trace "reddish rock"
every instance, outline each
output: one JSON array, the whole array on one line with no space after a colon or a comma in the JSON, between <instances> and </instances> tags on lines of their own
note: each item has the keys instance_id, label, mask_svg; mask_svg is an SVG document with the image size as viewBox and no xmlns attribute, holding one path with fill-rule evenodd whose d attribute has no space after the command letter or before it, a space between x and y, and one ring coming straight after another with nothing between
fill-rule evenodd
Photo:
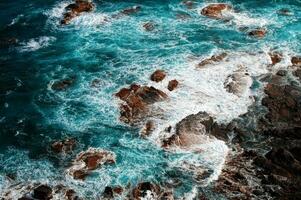
<instances>
[{"instance_id":1,"label":"reddish rock","mask_svg":"<svg viewBox=\"0 0 301 200\"><path fill-rule=\"evenodd\" d=\"M151 22L148 22L143 24L143 28L147 31L153 31L155 28L155 24Z\"/></svg>"},{"instance_id":2,"label":"reddish rock","mask_svg":"<svg viewBox=\"0 0 301 200\"><path fill-rule=\"evenodd\" d=\"M171 91L173 91L176 87L177 89L178 84L179 84L177 80L171 80L170 82L169 80L168 86L168 90Z\"/></svg>"},{"instance_id":3,"label":"reddish rock","mask_svg":"<svg viewBox=\"0 0 301 200\"><path fill-rule=\"evenodd\" d=\"M223 61L227 56L227 53L221 53L221 54L210 56L212 57L202 60L198 65L198 67L201 68L207 65L212 64Z\"/></svg>"},{"instance_id":4,"label":"reddish rock","mask_svg":"<svg viewBox=\"0 0 301 200\"><path fill-rule=\"evenodd\" d=\"M159 82L163 80L166 76L166 73L162 70L156 70L151 76L150 78L152 81Z\"/></svg>"},{"instance_id":5,"label":"reddish rock","mask_svg":"<svg viewBox=\"0 0 301 200\"><path fill-rule=\"evenodd\" d=\"M43 200L47 200L52 199L52 190L49 186L45 185L41 185L37 187L36 187L33 192L33 197L36 199Z\"/></svg>"},{"instance_id":6,"label":"reddish rock","mask_svg":"<svg viewBox=\"0 0 301 200\"><path fill-rule=\"evenodd\" d=\"M121 195L123 192L123 188L121 186L117 186L113 188L113 192L119 195Z\"/></svg>"},{"instance_id":7,"label":"reddish rock","mask_svg":"<svg viewBox=\"0 0 301 200\"><path fill-rule=\"evenodd\" d=\"M291 63L295 66L301 66L301 57L295 56L291 58Z\"/></svg>"},{"instance_id":8,"label":"reddish rock","mask_svg":"<svg viewBox=\"0 0 301 200\"><path fill-rule=\"evenodd\" d=\"M262 38L266 35L267 31L266 29L258 28L260 29L256 29L249 32L248 35L253 37Z\"/></svg>"},{"instance_id":9,"label":"reddish rock","mask_svg":"<svg viewBox=\"0 0 301 200\"><path fill-rule=\"evenodd\" d=\"M134 14L140 11L141 10L141 6L132 6L134 7L127 8L120 12L125 15L129 15Z\"/></svg>"},{"instance_id":10,"label":"reddish rock","mask_svg":"<svg viewBox=\"0 0 301 200\"><path fill-rule=\"evenodd\" d=\"M274 65L280 62L281 62L282 58L282 55L280 53L274 52L269 54L272 62L272 65Z\"/></svg>"},{"instance_id":11,"label":"reddish rock","mask_svg":"<svg viewBox=\"0 0 301 200\"><path fill-rule=\"evenodd\" d=\"M122 88L119 92L115 94L115 95L121 99L122 100L126 100L129 95L130 95L131 91L131 89L126 88Z\"/></svg>"},{"instance_id":12,"label":"reddish rock","mask_svg":"<svg viewBox=\"0 0 301 200\"><path fill-rule=\"evenodd\" d=\"M57 141L51 144L51 149L56 153L67 153L71 151L75 148L76 144L76 140L73 138L68 138L66 139L61 141Z\"/></svg>"},{"instance_id":13,"label":"reddish rock","mask_svg":"<svg viewBox=\"0 0 301 200\"><path fill-rule=\"evenodd\" d=\"M211 4L205 7L201 10L201 14L208 17L216 19L221 19L222 17L222 12L225 11L230 10L233 8L230 5L222 3L218 3L216 4Z\"/></svg>"},{"instance_id":14,"label":"reddish rock","mask_svg":"<svg viewBox=\"0 0 301 200\"><path fill-rule=\"evenodd\" d=\"M152 133L155 128L155 125L153 121L147 121L144 128L141 132L141 135L144 137L148 136Z\"/></svg>"},{"instance_id":15,"label":"reddish rock","mask_svg":"<svg viewBox=\"0 0 301 200\"><path fill-rule=\"evenodd\" d=\"M60 91L65 90L73 84L74 84L75 80L75 78L67 78L62 80L56 81L54 82L51 87L52 90Z\"/></svg>"},{"instance_id":16,"label":"reddish rock","mask_svg":"<svg viewBox=\"0 0 301 200\"><path fill-rule=\"evenodd\" d=\"M89 12L93 10L94 6L95 5L91 2L86 0L76 0L75 3L69 4L65 9L68 11L64 14L63 19L62 21L61 19L61 24L65 25L70 23L71 20L77 16L84 12Z\"/></svg>"}]
</instances>

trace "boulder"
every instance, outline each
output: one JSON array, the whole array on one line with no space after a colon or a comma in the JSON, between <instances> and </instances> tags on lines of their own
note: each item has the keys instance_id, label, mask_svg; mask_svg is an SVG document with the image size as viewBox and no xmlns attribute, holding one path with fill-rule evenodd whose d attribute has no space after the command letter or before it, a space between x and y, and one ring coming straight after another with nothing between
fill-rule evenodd
<instances>
[{"instance_id":1,"label":"boulder","mask_svg":"<svg viewBox=\"0 0 301 200\"><path fill-rule=\"evenodd\" d=\"M150 77L151 80L156 82L160 82L161 81L166 77L166 73L162 70L156 70Z\"/></svg>"},{"instance_id":2,"label":"boulder","mask_svg":"<svg viewBox=\"0 0 301 200\"><path fill-rule=\"evenodd\" d=\"M174 79L174 80L169 81L168 86L168 90L171 91L172 91L177 88L179 83L178 82L178 81Z\"/></svg>"},{"instance_id":3,"label":"boulder","mask_svg":"<svg viewBox=\"0 0 301 200\"><path fill-rule=\"evenodd\" d=\"M258 29L251 30L248 34L248 35L253 37L262 38L266 35L267 31L267 30L262 28L258 28Z\"/></svg>"},{"instance_id":4,"label":"boulder","mask_svg":"<svg viewBox=\"0 0 301 200\"><path fill-rule=\"evenodd\" d=\"M52 191L51 187L50 187L46 185L40 185L34 189L33 192L33 196L35 199L42 200L47 200L52 198Z\"/></svg>"},{"instance_id":5,"label":"boulder","mask_svg":"<svg viewBox=\"0 0 301 200\"><path fill-rule=\"evenodd\" d=\"M68 170L69 174L75 179L84 179L91 171L96 169L101 166L107 164L114 164L116 161L116 157L114 153L109 151L106 151L102 149L92 148L90 148L86 151L84 151L78 154L76 158L73 162L72 165Z\"/></svg>"},{"instance_id":6,"label":"boulder","mask_svg":"<svg viewBox=\"0 0 301 200\"><path fill-rule=\"evenodd\" d=\"M293 65L294 66L299 66L300 68L301 64L301 57L297 56L295 56L291 58L291 62Z\"/></svg>"},{"instance_id":7,"label":"boulder","mask_svg":"<svg viewBox=\"0 0 301 200\"><path fill-rule=\"evenodd\" d=\"M66 13L64 13L63 18L61 21L61 24L65 25L70 23L70 21L74 18L78 16L82 13L85 12L89 12L93 10L94 6L95 5L91 2L87 0L77 0L73 3L68 5L65 9L66 9Z\"/></svg>"},{"instance_id":8,"label":"boulder","mask_svg":"<svg viewBox=\"0 0 301 200\"><path fill-rule=\"evenodd\" d=\"M230 5L223 3L217 3L215 4L211 4L205 7L201 10L201 14L208 17L216 19L220 19L223 18L222 12L229 10L233 9L232 8Z\"/></svg>"},{"instance_id":9,"label":"boulder","mask_svg":"<svg viewBox=\"0 0 301 200\"><path fill-rule=\"evenodd\" d=\"M240 68L227 77L226 81L224 82L224 86L227 92L232 93L238 96L242 96L250 87L252 83L252 79L246 70L247 69L241 68Z\"/></svg>"}]
</instances>

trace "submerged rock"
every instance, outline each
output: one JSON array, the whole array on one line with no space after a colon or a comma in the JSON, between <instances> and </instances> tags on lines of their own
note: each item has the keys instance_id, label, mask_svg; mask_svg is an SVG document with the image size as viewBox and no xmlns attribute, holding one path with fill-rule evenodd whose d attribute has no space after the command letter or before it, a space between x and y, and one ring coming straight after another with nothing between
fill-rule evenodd
<instances>
[{"instance_id":1,"label":"submerged rock","mask_svg":"<svg viewBox=\"0 0 301 200\"><path fill-rule=\"evenodd\" d=\"M293 65L294 66L301 66L301 57L297 56L295 56L291 58L291 62Z\"/></svg>"},{"instance_id":2,"label":"submerged rock","mask_svg":"<svg viewBox=\"0 0 301 200\"><path fill-rule=\"evenodd\" d=\"M66 79L56 81L51 85L51 89L53 90L60 91L65 90L73 84L74 84L75 80L75 78L64 78Z\"/></svg>"},{"instance_id":3,"label":"submerged rock","mask_svg":"<svg viewBox=\"0 0 301 200\"><path fill-rule=\"evenodd\" d=\"M211 4L205 7L201 10L201 14L208 17L216 19L220 19L223 18L222 12L229 10L233 9L232 8L230 5L223 3L217 3L215 4Z\"/></svg>"},{"instance_id":4,"label":"submerged rock","mask_svg":"<svg viewBox=\"0 0 301 200\"><path fill-rule=\"evenodd\" d=\"M75 0L75 2L71 4L68 5L65 9L67 10L66 13L65 12L62 21L61 19L61 24L65 25L70 23L70 21L74 18L78 16L82 13L85 12L89 12L93 10L94 6L95 5L91 2L87 0Z\"/></svg>"},{"instance_id":5,"label":"submerged rock","mask_svg":"<svg viewBox=\"0 0 301 200\"><path fill-rule=\"evenodd\" d=\"M18 39L14 37L10 37L6 38L1 38L0 41L0 48L7 48L11 46L16 45L18 43Z\"/></svg>"},{"instance_id":6,"label":"submerged rock","mask_svg":"<svg viewBox=\"0 0 301 200\"><path fill-rule=\"evenodd\" d=\"M182 4L183 4L189 9L190 9L194 8L195 4L195 2L193 1L188 0L184 0L183 2L182 0Z\"/></svg>"},{"instance_id":7,"label":"submerged rock","mask_svg":"<svg viewBox=\"0 0 301 200\"><path fill-rule=\"evenodd\" d=\"M279 12L276 12L280 15L289 16L294 14L291 12L292 11L286 8L283 8L277 11Z\"/></svg>"},{"instance_id":8,"label":"submerged rock","mask_svg":"<svg viewBox=\"0 0 301 200\"><path fill-rule=\"evenodd\" d=\"M128 15L134 14L140 11L141 10L141 6L132 6L134 7L127 8L121 11L121 14Z\"/></svg>"},{"instance_id":9,"label":"submerged rock","mask_svg":"<svg viewBox=\"0 0 301 200\"><path fill-rule=\"evenodd\" d=\"M262 38L266 35L267 31L267 30L262 28L258 28L258 29L253 30L248 33L248 35L253 37Z\"/></svg>"},{"instance_id":10,"label":"submerged rock","mask_svg":"<svg viewBox=\"0 0 301 200\"><path fill-rule=\"evenodd\" d=\"M76 144L76 140L73 138L67 138L67 139L59 141L53 142L51 145L51 149L56 153L68 153L70 152L75 148Z\"/></svg>"},{"instance_id":11,"label":"submerged rock","mask_svg":"<svg viewBox=\"0 0 301 200\"><path fill-rule=\"evenodd\" d=\"M172 91L177 88L179 83L178 82L178 81L174 79L174 80L169 81L168 86L168 90L171 91Z\"/></svg>"},{"instance_id":12,"label":"submerged rock","mask_svg":"<svg viewBox=\"0 0 301 200\"><path fill-rule=\"evenodd\" d=\"M86 151L82 152L78 154L76 158L73 162L71 167L68 169L68 173L75 179L83 179L92 171L105 164L114 164L116 161L116 157L114 153L112 152L103 150L103 149L90 148Z\"/></svg>"},{"instance_id":13,"label":"submerged rock","mask_svg":"<svg viewBox=\"0 0 301 200\"><path fill-rule=\"evenodd\" d=\"M150 77L151 80L156 82L160 82L161 81L166 77L166 73L162 70L156 70Z\"/></svg>"},{"instance_id":14,"label":"submerged rock","mask_svg":"<svg viewBox=\"0 0 301 200\"><path fill-rule=\"evenodd\" d=\"M206 66L207 65L208 65L220 62L224 60L227 56L227 53L221 53L221 54L210 56L212 57L203 60L198 64L198 68L201 68Z\"/></svg>"}]
</instances>

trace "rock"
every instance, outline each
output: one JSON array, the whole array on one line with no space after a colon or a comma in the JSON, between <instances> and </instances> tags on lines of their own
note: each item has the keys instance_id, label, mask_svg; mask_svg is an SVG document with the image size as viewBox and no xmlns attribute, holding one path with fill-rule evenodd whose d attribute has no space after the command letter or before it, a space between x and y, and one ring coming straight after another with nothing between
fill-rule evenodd
<instances>
[{"instance_id":1,"label":"rock","mask_svg":"<svg viewBox=\"0 0 301 200\"><path fill-rule=\"evenodd\" d=\"M227 11L232 9L233 8L229 5L224 3L218 3L216 4L210 4L202 9L201 12L202 15L212 18L216 19L220 19L223 18L222 12Z\"/></svg>"},{"instance_id":2,"label":"rock","mask_svg":"<svg viewBox=\"0 0 301 200\"><path fill-rule=\"evenodd\" d=\"M61 141L57 141L51 144L51 149L56 153L66 153L70 152L75 148L76 144L76 140L73 138L68 138L66 139Z\"/></svg>"},{"instance_id":3,"label":"rock","mask_svg":"<svg viewBox=\"0 0 301 200\"><path fill-rule=\"evenodd\" d=\"M238 96L242 96L251 86L252 82L252 79L246 70L247 69L241 68L237 70L231 74L233 75L228 76L224 84L224 86L227 91L227 92L232 93Z\"/></svg>"},{"instance_id":4,"label":"rock","mask_svg":"<svg viewBox=\"0 0 301 200\"><path fill-rule=\"evenodd\" d=\"M105 189L103 193L103 197L107 199L113 199L114 198L113 193L113 189L112 188L107 186L106 188L105 186Z\"/></svg>"},{"instance_id":5,"label":"rock","mask_svg":"<svg viewBox=\"0 0 301 200\"><path fill-rule=\"evenodd\" d=\"M189 15L189 14L181 12L180 12L176 14L176 18L180 20L186 20L192 17Z\"/></svg>"},{"instance_id":6,"label":"rock","mask_svg":"<svg viewBox=\"0 0 301 200\"><path fill-rule=\"evenodd\" d=\"M74 161L73 161L72 165L68 170L69 174L75 179L84 179L90 172L91 171L105 164L114 164L116 161L116 157L114 153L109 151L106 151L102 149L92 148L87 149L89 150L79 153Z\"/></svg>"},{"instance_id":7,"label":"rock","mask_svg":"<svg viewBox=\"0 0 301 200\"><path fill-rule=\"evenodd\" d=\"M280 53L274 52L269 54L272 62L272 65L274 65L280 62L281 62L282 58L282 55Z\"/></svg>"},{"instance_id":8,"label":"rock","mask_svg":"<svg viewBox=\"0 0 301 200\"><path fill-rule=\"evenodd\" d=\"M281 76L286 76L287 75L287 71L285 70L279 70L276 74L276 75Z\"/></svg>"},{"instance_id":9,"label":"rock","mask_svg":"<svg viewBox=\"0 0 301 200\"><path fill-rule=\"evenodd\" d=\"M226 58L227 54L228 53L222 53L218 55L214 55L209 58L203 60L198 64L198 68L201 68L207 65L212 64L223 61Z\"/></svg>"},{"instance_id":10,"label":"rock","mask_svg":"<svg viewBox=\"0 0 301 200\"><path fill-rule=\"evenodd\" d=\"M178 84L178 81L174 79L174 80L169 81L168 86L168 90L171 91L172 91L177 88Z\"/></svg>"},{"instance_id":11,"label":"rock","mask_svg":"<svg viewBox=\"0 0 301 200\"><path fill-rule=\"evenodd\" d=\"M120 99L125 101L129 96L131 93L132 89L124 88L122 88L119 92L115 94L115 96L120 98Z\"/></svg>"},{"instance_id":12,"label":"rock","mask_svg":"<svg viewBox=\"0 0 301 200\"><path fill-rule=\"evenodd\" d=\"M300 82L301 82L301 69L298 69L294 71L293 74L294 76L298 77Z\"/></svg>"},{"instance_id":13,"label":"rock","mask_svg":"<svg viewBox=\"0 0 301 200\"><path fill-rule=\"evenodd\" d=\"M141 182L143 183L139 183L132 191L132 194L133 200L141 200L143 198L147 197L147 199L159 199L160 193L161 193L161 189L158 185L148 182Z\"/></svg>"},{"instance_id":14,"label":"rock","mask_svg":"<svg viewBox=\"0 0 301 200\"><path fill-rule=\"evenodd\" d=\"M52 198L52 190L49 186L45 185L41 185L37 187L36 187L33 192L33 197L36 199L43 200L47 200Z\"/></svg>"},{"instance_id":15,"label":"rock","mask_svg":"<svg viewBox=\"0 0 301 200\"><path fill-rule=\"evenodd\" d=\"M64 15L62 21L61 19L61 24L65 25L70 23L71 20L77 16L84 12L89 12L93 10L94 6L95 5L91 2L87 0L75 0L75 3L70 4L65 8L67 11Z\"/></svg>"},{"instance_id":16,"label":"rock","mask_svg":"<svg viewBox=\"0 0 301 200\"><path fill-rule=\"evenodd\" d=\"M292 66L296 66L300 67L301 65L301 57L297 56L295 56L291 58L291 63L294 65Z\"/></svg>"},{"instance_id":17,"label":"rock","mask_svg":"<svg viewBox=\"0 0 301 200\"><path fill-rule=\"evenodd\" d=\"M92 80L92 81L90 85L90 87L95 88L99 88L101 85L101 80L99 79L96 79Z\"/></svg>"},{"instance_id":18,"label":"rock","mask_svg":"<svg viewBox=\"0 0 301 200\"><path fill-rule=\"evenodd\" d=\"M253 30L248 33L248 35L253 37L262 38L266 35L267 31L267 30L262 28L258 28L258 29Z\"/></svg>"},{"instance_id":19,"label":"rock","mask_svg":"<svg viewBox=\"0 0 301 200\"><path fill-rule=\"evenodd\" d=\"M290 10L286 8L283 8L277 11L279 12L276 12L280 15L289 16L294 14L290 11Z\"/></svg>"},{"instance_id":20,"label":"rock","mask_svg":"<svg viewBox=\"0 0 301 200\"><path fill-rule=\"evenodd\" d=\"M150 121L147 121L144 128L141 132L141 136L145 137L150 135L153 131L155 129L155 125L154 122L149 120Z\"/></svg>"},{"instance_id":21,"label":"rock","mask_svg":"<svg viewBox=\"0 0 301 200\"><path fill-rule=\"evenodd\" d=\"M129 15L134 14L140 11L141 10L141 6L132 6L134 7L127 8L120 12L125 15Z\"/></svg>"},{"instance_id":22,"label":"rock","mask_svg":"<svg viewBox=\"0 0 301 200\"><path fill-rule=\"evenodd\" d=\"M155 24L151 22L148 22L143 24L143 28L147 31L153 31L155 28Z\"/></svg>"},{"instance_id":23,"label":"rock","mask_svg":"<svg viewBox=\"0 0 301 200\"><path fill-rule=\"evenodd\" d=\"M53 90L60 91L65 90L73 84L74 84L75 80L75 78L67 78L62 80L56 81L51 85L51 89Z\"/></svg>"},{"instance_id":24,"label":"rock","mask_svg":"<svg viewBox=\"0 0 301 200\"><path fill-rule=\"evenodd\" d=\"M172 136L168 138L163 140L163 142L162 147L167 148L171 146L178 146L178 147L186 149L198 144L202 144L209 141L210 140L209 136L214 123L213 118L208 115L207 113L203 112L198 112L200 113L190 115L184 118L184 119L177 123L175 132Z\"/></svg>"},{"instance_id":25,"label":"rock","mask_svg":"<svg viewBox=\"0 0 301 200\"><path fill-rule=\"evenodd\" d=\"M152 81L159 82L163 80L166 76L166 73L162 70L156 70L151 76L150 78Z\"/></svg>"},{"instance_id":26,"label":"rock","mask_svg":"<svg viewBox=\"0 0 301 200\"><path fill-rule=\"evenodd\" d=\"M182 4L184 4L188 9L192 9L195 5L195 2L193 1L188 0L184 0L183 2L182 0Z\"/></svg>"}]
</instances>

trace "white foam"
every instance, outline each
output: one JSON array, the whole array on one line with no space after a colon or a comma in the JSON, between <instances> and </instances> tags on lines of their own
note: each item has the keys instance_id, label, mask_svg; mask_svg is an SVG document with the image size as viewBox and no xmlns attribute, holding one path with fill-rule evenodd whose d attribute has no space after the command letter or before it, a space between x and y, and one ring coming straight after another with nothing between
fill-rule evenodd
<instances>
[{"instance_id":1,"label":"white foam","mask_svg":"<svg viewBox=\"0 0 301 200\"><path fill-rule=\"evenodd\" d=\"M55 41L56 39L55 37L41 36L42 37L30 39L28 42L24 42L20 44L22 45L19 49L20 52L24 52L35 51L42 48L49 46L51 42Z\"/></svg>"},{"instance_id":2,"label":"white foam","mask_svg":"<svg viewBox=\"0 0 301 200\"><path fill-rule=\"evenodd\" d=\"M104 23L108 22L109 17L107 15L100 13L83 13L83 14L75 18L71 21L71 24L78 26L96 26L106 24Z\"/></svg>"},{"instance_id":3,"label":"white foam","mask_svg":"<svg viewBox=\"0 0 301 200\"><path fill-rule=\"evenodd\" d=\"M7 26L11 26L15 24L23 17L25 16L22 14L21 14L19 15L13 19L9 25Z\"/></svg>"}]
</instances>

